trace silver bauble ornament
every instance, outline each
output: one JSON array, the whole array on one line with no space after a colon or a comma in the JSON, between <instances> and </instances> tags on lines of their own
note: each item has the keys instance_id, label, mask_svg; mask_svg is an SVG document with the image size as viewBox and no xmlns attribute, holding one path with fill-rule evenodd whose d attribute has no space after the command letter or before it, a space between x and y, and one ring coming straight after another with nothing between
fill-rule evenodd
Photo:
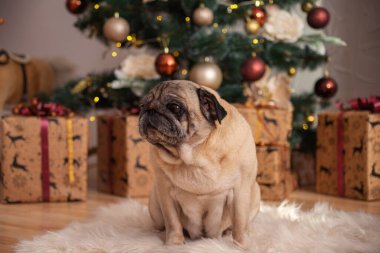
<instances>
[{"instance_id":1,"label":"silver bauble ornament","mask_svg":"<svg viewBox=\"0 0 380 253\"><path fill-rule=\"evenodd\" d=\"M201 6L194 10L193 14L192 19L195 24L199 26L208 26L212 24L213 23L214 15L212 11L210 9L203 5L199 5Z\"/></svg>"},{"instance_id":2,"label":"silver bauble ornament","mask_svg":"<svg viewBox=\"0 0 380 253\"><path fill-rule=\"evenodd\" d=\"M128 22L123 18L119 17L112 17L105 22L103 28L103 33L106 38L111 41L116 42L120 42L125 40L130 31L130 27Z\"/></svg>"},{"instance_id":3,"label":"silver bauble ornament","mask_svg":"<svg viewBox=\"0 0 380 253\"><path fill-rule=\"evenodd\" d=\"M194 65L191 69L189 75L189 80L190 80L200 85L208 87L217 90L220 86L222 82L223 78L223 74L220 68L216 64L208 62L203 62L205 63L199 63Z\"/></svg>"}]
</instances>

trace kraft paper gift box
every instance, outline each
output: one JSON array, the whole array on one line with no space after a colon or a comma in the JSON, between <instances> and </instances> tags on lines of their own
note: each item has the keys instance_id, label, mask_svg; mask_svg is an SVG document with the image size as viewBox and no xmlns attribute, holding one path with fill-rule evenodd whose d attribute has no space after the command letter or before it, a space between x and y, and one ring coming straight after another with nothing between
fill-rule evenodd
<instances>
[{"instance_id":1,"label":"kraft paper gift box","mask_svg":"<svg viewBox=\"0 0 380 253\"><path fill-rule=\"evenodd\" d=\"M258 165L258 169L257 182L259 183L261 191L261 196L263 200L270 200L275 201L282 200L288 196L297 186L295 176L291 173L290 168L290 156L289 147L273 146L256 146L257 153Z\"/></svg>"},{"instance_id":2,"label":"kraft paper gift box","mask_svg":"<svg viewBox=\"0 0 380 253\"><path fill-rule=\"evenodd\" d=\"M245 107L241 105L234 105L238 110L244 117L251 127L252 133L254 138L257 145L272 145L289 146L289 137L291 133L292 127L292 111L284 109L267 107L261 107L253 108Z\"/></svg>"},{"instance_id":3,"label":"kraft paper gift box","mask_svg":"<svg viewBox=\"0 0 380 253\"><path fill-rule=\"evenodd\" d=\"M368 111L348 111L343 113L337 112L320 113L318 118L317 139L316 168L317 181L316 186L317 192L344 197L367 200L376 200L380 199L380 114L373 114Z\"/></svg>"},{"instance_id":4,"label":"kraft paper gift box","mask_svg":"<svg viewBox=\"0 0 380 253\"><path fill-rule=\"evenodd\" d=\"M4 116L1 120L0 135L1 147L0 152L1 160L0 197L2 201L6 203L71 201L85 200L87 193L87 154L88 136L87 119L75 116L71 118L61 117L46 117Z\"/></svg>"},{"instance_id":5,"label":"kraft paper gift box","mask_svg":"<svg viewBox=\"0 0 380 253\"><path fill-rule=\"evenodd\" d=\"M151 190L153 181L152 168L152 164L150 160L150 152L149 143L141 138L139 133L138 116L134 115L120 116L105 115L98 117L98 175L97 186L99 191L126 197L148 197Z\"/></svg>"},{"instance_id":6,"label":"kraft paper gift box","mask_svg":"<svg viewBox=\"0 0 380 253\"><path fill-rule=\"evenodd\" d=\"M286 171L290 170L290 155L288 147L274 146L257 146L256 149L258 164L258 170L257 179L258 183L264 183L277 184L284 180Z\"/></svg>"}]
</instances>

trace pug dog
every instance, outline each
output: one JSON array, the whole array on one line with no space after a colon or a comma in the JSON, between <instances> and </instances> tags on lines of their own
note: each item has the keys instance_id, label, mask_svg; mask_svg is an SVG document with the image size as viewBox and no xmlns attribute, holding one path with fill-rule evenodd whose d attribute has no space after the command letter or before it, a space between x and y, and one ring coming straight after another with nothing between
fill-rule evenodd
<instances>
[{"instance_id":1,"label":"pug dog","mask_svg":"<svg viewBox=\"0 0 380 253\"><path fill-rule=\"evenodd\" d=\"M256 181L257 169L257 162L255 144L249 125L234 107L224 100L214 91L190 81L182 80L175 80L162 82L153 88L141 101L141 109L139 121L139 129L142 136L151 143L155 180L149 201L149 211L155 227L166 232L166 244L171 245L184 243L184 230L192 240L202 237L218 238L227 232L232 234L234 243L244 249L249 246L248 231L249 224L259 211L260 197L260 190Z\"/></svg>"}]
</instances>

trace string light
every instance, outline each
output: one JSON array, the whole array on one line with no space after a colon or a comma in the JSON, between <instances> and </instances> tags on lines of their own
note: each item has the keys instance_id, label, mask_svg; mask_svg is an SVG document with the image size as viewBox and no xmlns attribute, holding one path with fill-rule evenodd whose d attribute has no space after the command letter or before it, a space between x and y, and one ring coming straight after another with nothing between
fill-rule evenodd
<instances>
[{"instance_id":1,"label":"string light","mask_svg":"<svg viewBox=\"0 0 380 253\"><path fill-rule=\"evenodd\" d=\"M97 2L95 5L94 3L94 9L97 10L101 7L100 6Z\"/></svg>"},{"instance_id":2,"label":"string light","mask_svg":"<svg viewBox=\"0 0 380 253\"><path fill-rule=\"evenodd\" d=\"M130 35L129 35L126 37L127 41L132 41L133 39L134 38Z\"/></svg>"},{"instance_id":3,"label":"string light","mask_svg":"<svg viewBox=\"0 0 380 253\"><path fill-rule=\"evenodd\" d=\"M255 6L258 7L260 6L261 2L257 0L256 2L255 0Z\"/></svg>"},{"instance_id":4,"label":"string light","mask_svg":"<svg viewBox=\"0 0 380 253\"><path fill-rule=\"evenodd\" d=\"M120 48L121 46L121 42L117 42L116 45L117 48Z\"/></svg>"},{"instance_id":5,"label":"string light","mask_svg":"<svg viewBox=\"0 0 380 253\"><path fill-rule=\"evenodd\" d=\"M227 33L228 31L228 30L225 26L222 30L222 33Z\"/></svg>"},{"instance_id":6,"label":"string light","mask_svg":"<svg viewBox=\"0 0 380 253\"><path fill-rule=\"evenodd\" d=\"M111 53L112 57L116 57L118 55L116 51L114 51Z\"/></svg>"},{"instance_id":7,"label":"string light","mask_svg":"<svg viewBox=\"0 0 380 253\"><path fill-rule=\"evenodd\" d=\"M89 119L89 121L94 122L96 119L96 117L94 116L90 116Z\"/></svg>"},{"instance_id":8,"label":"string light","mask_svg":"<svg viewBox=\"0 0 380 253\"><path fill-rule=\"evenodd\" d=\"M292 75L296 74L296 68L294 67L290 67L288 70L289 75L294 76Z\"/></svg>"},{"instance_id":9,"label":"string light","mask_svg":"<svg viewBox=\"0 0 380 253\"><path fill-rule=\"evenodd\" d=\"M315 118L313 115L309 115L307 118L307 121L310 122L314 122Z\"/></svg>"},{"instance_id":10,"label":"string light","mask_svg":"<svg viewBox=\"0 0 380 253\"><path fill-rule=\"evenodd\" d=\"M173 52L173 56L176 57L178 57L180 53L178 52L180 51L176 50Z\"/></svg>"},{"instance_id":11,"label":"string light","mask_svg":"<svg viewBox=\"0 0 380 253\"><path fill-rule=\"evenodd\" d=\"M214 28L218 28L218 23L215 22L213 25Z\"/></svg>"},{"instance_id":12,"label":"string light","mask_svg":"<svg viewBox=\"0 0 380 253\"><path fill-rule=\"evenodd\" d=\"M187 69L182 69L181 72L182 75L185 76L187 75L188 71Z\"/></svg>"},{"instance_id":13,"label":"string light","mask_svg":"<svg viewBox=\"0 0 380 253\"><path fill-rule=\"evenodd\" d=\"M188 24L189 23L191 19L189 19L191 18L187 16L186 18L185 16L185 20Z\"/></svg>"},{"instance_id":14,"label":"string light","mask_svg":"<svg viewBox=\"0 0 380 253\"><path fill-rule=\"evenodd\" d=\"M255 37L252 41L253 44L258 44L259 42L260 41L256 38Z\"/></svg>"},{"instance_id":15,"label":"string light","mask_svg":"<svg viewBox=\"0 0 380 253\"><path fill-rule=\"evenodd\" d=\"M238 7L238 4L232 4L228 7L232 10L238 9L239 5Z\"/></svg>"},{"instance_id":16,"label":"string light","mask_svg":"<svg viewBox=\"0 0 380 253\"><path fill-rule=\"evenodd\" d=\"M303 125L303 129L306 130L308 130L309 127L308 124L304 123Z\"/></svg>"},{"instance_id":17,"label":"string light","mask_svg":"<svg viewBox=\"0 0 380 253\"><path fill-rule=\"evenodd\" d=\"M96 97L94 97L93 101L95 102L93 103L98 103L100 99L97 95Z\"/></svg>"},{"instance_id":18,"label":"string light","mask_svg":"<svg viewBox=\"0 0 380 253\"><path fill-rule=\"evenodd\" d=\"M157 21L161 22L163 18L164 17L160 15L159 14L156 18Z\"/></svg>"}]
</instances>

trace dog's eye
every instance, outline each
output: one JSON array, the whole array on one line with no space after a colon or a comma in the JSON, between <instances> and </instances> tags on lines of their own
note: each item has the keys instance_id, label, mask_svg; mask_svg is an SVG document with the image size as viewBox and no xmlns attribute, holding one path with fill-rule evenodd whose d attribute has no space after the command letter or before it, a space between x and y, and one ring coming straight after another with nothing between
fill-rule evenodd
<instances>
[{"instance_id":1,"label":"dog's eye","mask_svg":"<svg viewBox=\"0 0 380 253\"><path fill-rule=\"evenodd\" d=\"M181 106L180 106L177 104L173 103L169 103L168 105L167 103L167 108L173 113L177 115L180 115L182 113L182 109Z\"/></svg>"}]
</instances>

